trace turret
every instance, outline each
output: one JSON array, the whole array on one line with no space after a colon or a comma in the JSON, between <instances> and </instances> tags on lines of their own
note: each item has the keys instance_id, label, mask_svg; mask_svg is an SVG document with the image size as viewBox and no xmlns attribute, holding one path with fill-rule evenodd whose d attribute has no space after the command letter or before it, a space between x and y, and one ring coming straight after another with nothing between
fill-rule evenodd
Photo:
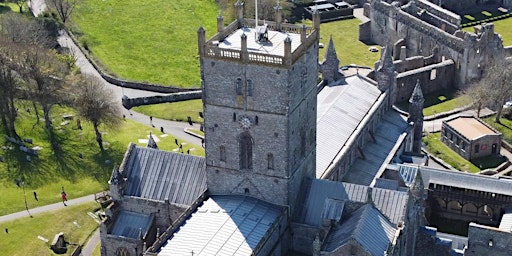
<instances>
[{"instance_id":1,"label":"turret","mask_svg":"<svg viewBox=\"0 0 512 256\"><path fill-rule=\"evenodd\" d=\"M335 81L339 80L341 76L338 69L339 69L339 61L333 42L332 37L331 35L326 53L325 54L324 59L321 65L322 78L324 82L324 84L328 84Z\"/></svg>"},{"instance_id":2,"label":"turret","mask_svg":"<svg viewBox=\"0 0 512 256\"><path fill-rule=\"evenodd\" d=\"M376 69L376 79L379 89L383 92L388 91L388 105L389 109L395 102L396 80L397 73L393 61L391 54L391 47L387 46L388 47L383 47L381 58Z\"/></svg>"},{"instance_id":3,"label":"turret","mask_svg":"<svg viewBox=\"0 0 512 256\"><path fill-rule=\"evenodd\" d=\"M411 96L409 100L409 113L408 122L413 124L413 141L412 152L420 154L421 152L422 138L423 128L423 124L424 114L423 116L424 99L422 91L420 84L418 80Z\"/></svg>"}]
</instances>

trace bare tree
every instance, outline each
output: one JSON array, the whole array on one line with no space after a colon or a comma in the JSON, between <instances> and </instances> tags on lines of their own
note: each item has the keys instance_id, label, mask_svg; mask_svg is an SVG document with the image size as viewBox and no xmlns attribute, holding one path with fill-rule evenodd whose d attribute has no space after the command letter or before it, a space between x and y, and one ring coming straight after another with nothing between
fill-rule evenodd
<instances>
[{"instance_id":1,"label":"bare tree","mask_svg":"<svg viewBox=\"0 0 512 256\"><path fill-rule=\"evenodd\" d=\"M49 21L44 19L37 19L28 17L14 13L6 13L0 17L0 32L5 38L15 43L31 44L38 45L48 48L54 48L57 44L57 30L56 26L44 25L49 23ZM53 27L52 32L47 28Z\"/></svg>"},{"instance_id":2,"label":"bare tree","mask_svg":"<svg viewBox=\"0 0 512 256\"><path fill-rule=\"evenodd\" d=\"M48 5L57 12L57 13L59 17L63 23L67 23L66 22L70 16L75 6L78 4L79 0L47 0Z\"/></svg>"},{"instance_id":3,"label":"bare tree","mask_svg":"<svg viewBox=\"0 0 512 256\"><path fill-rule=\"evenodd\" d=\"M12 42L1 40L0 43L0 119L7 135L15 138L20 139L15 127L15 121L17 117L17 110L15 102L20 96L19 83L19 77L13 68L12 61L10 57L11 54L15 54L16 50L16 45Z\"/></svg>"},{"instance_id":4,"label":"bare tree","mask_svg":"<svg viewBox=\"0 0 512 256\"><path fill-rule=\"evenodd\" d=\"M512 73L510 72L512 69L512 61L502 58L495 58L492 62L491 61L484 72L483 81L488 84L490 92L492 104L495 106L496 110L495 122L500 124L501 113L502 115L503 106L506 102L512 98Z\"/></svg>"},{"instance_id":5,"label":"bare tree","mask_svg":"<svg viewBox=\"0 0 512 256\"><path fill-rule=\"evenodd\" d=\"M101 151L104 151L102 134L99 130L99 126L103 124L111 128L117 128L121 123L120 111L119 106L115 101L112 91L106 87L104 83L100 79L90 75L82 75L78 80L74 87L75 97L75 108L80 116L92 123L96 136L96 140Z\"/></svg>"},{"instance_id":6,"label":"bare tree","mask_svg":"<svg viewBox=\"0 0 512 256\"><path fill-rule=\"evenodd\" d=\"M485 83L485 80L481 80L473 84L469 87L468 88L461 91L461 95L465 95L469 97L470 100L472 105L477 108L477 115L479 118L481 110L485 107L489 106L492 102L491 89L488 83Z\"/></svg>"},{"instance_id":7,"label":"bare tree","mask_svg":"<svg viewBox=\"0 0 512 256\"><path fill-rule=\"evenodd\" d=\"M26 90L30 99L41 106L45 123L45 127L49 135L49 139L54 150L58 148L57 142L54 138L53 129L50 114L51 110L54 105L67 102L66 97L68 95L66 89L67 84L65 78L69 74L68 66L60 60L54 51L35 46L28 46L19 56L19 71L25 81Z\"/></svg>"}]
</instances>

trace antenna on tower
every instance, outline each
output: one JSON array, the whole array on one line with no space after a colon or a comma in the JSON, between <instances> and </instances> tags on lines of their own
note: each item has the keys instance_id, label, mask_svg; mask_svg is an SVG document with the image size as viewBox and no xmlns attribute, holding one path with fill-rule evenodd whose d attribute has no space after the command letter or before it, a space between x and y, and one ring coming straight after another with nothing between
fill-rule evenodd
<instances>
[{"instance_id":1,"label":"antenna on tower","mask_svg":"<svg viewBox=\"0 0 512 256\"><path fill-rule=\"evenodd\" d=\"M258 0L255 0L255 29L258 25Z\"/></svg>"}]
</instances>

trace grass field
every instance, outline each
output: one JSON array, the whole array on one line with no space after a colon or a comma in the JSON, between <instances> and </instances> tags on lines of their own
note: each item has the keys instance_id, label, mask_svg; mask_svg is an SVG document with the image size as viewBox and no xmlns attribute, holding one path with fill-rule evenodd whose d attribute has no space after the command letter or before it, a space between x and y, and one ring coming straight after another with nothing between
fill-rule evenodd
<instances>
[{"instance_id":1,"label":"grass field","mask_svg":"<svg viewBox=\"0 0 512 256\"><path fill-rule=\"evenodd\" d=\"M355 19L350 19L331 22L321 24L320 31L321 36L320 43L322 43L326 46L322 49L320 49L319 57L319 61L322 61L329 42L330 37L332 36L334 44L341 66L350 64L354 64L362 66L374 67L374 63L380 58L380 47L378 47L379 52L371 52L367 49L371 46L377 46L375 45L367 45L359 41L359 24L362 22L358 19L354 18Z\"/></svg>"},{"instance_id":2,"label":"grass field","mask_svg":"<svg viewBox=\"0 0 512 256\"><path fill-rule=\"evenodd\" d=\"M106 150L101 154L96 142L92 126L85 121L82 121L83 130L76 129L74 121L65 126L59 126L63 121L62 113L73 113L68 109L60 109L56 108L52 115L61 150L54 152L50 149L46 133L43 129L44 121L36 125L34 111L26 112L27 106L20 105L19 117L20 121L17 125L18 132L21 137L33 139L34 144L29 146L40 146L39 157L32 157L30 162L26 160L26 154L13 147L13 150L0 149L0 155L5 158L5 162L0 162L0 183L2 187L2 193L0 193L0 216L25 209L23 192L22 188L17 186L15 180L23 177L29 209L35 207L57 202L60 200L61 186L64 186L70 199L101 191L108 188L107 183L114 166L120 164L129 143L132 142L145 147L147 143L139 143L139 139L147 139L150 132L159 137L158 145L160 149L171 151L176 148L173 135L165 136L158 130L129 120L123 121L122 126L115 130L107 129L102 129ZM200 146L187 143L184 147L185 152L193 147L190 154L204 156L204 149ZM35 201L32 194L34 190L38 193L39 201ZM3 145L12 146L4 141L3 135L1 141Z\"/></svg>"},{"instance_id":3,"label":"grass field","mask_svg":"<svg viewBox=\"0 0 512 256\"><path fill-rule=\"evenodd\" d=\"M425 143L427 151L437 157L441 159L453 167L458 170L465 171L473 173L479 172L481 170L470 162L466 160L459 155L453 151L440 140L440 133L438 132L436 133L432 133L428 134L423 138L423 142Z\"/></svg>"},{"instance_id":4,"label":"grass field","mask_svg":"<svg viewBox=\"0 0 512 256\"><path fill-rule=\"evenodd\" d=\"M66 241L72 244L83 244L90 236L99 225L86 213L93 212L99 207L97 203L92 202L74 206L69 206L61 210L33 215L33 218L27 217L8 222L2 223L2 232L0 241L1 255L19 256L34 255L57 255L50 250L49 246L56 234L63 232ZM70 245L66 255L70 255L71 251L77 246ZM48 243L38 239L38 235L50 240ZM8 228L10 233L6 234L4 231L4 228ZM78 225L74 225L75 220Z\"/></svg>"},{"instance_id":5,"label":"grass field","mask_svg":"<svg viewBox=\"0 0 512 256\"><path fill-rule=\"evenodd\" d=\"M468 105L470 101L468 97L459 95L456 90L442 90L435 93L431 94L424 95L425 100L423 112L424 116L429 116L445 112ZM395 104L404 111L408 111L409 103L410 102L406 101Z\"/></svg>"},{"instance_id":6,"label":"grass field","mask_svg":"<svg viewBox=\"0 0 512 256\"><path fill-rule=\"evenodd\" d=\"M509 120L505 118L501 118L500 120L501 124L499 123L494 122L495 118L495 116L490 116L492 117L487 117L483 119L484 121L503 134L503 139L507 142L511 144L512 144L512 120Z\"/></svg>"},{"instance_id":7,"label":"grass field","mask_svg":"<svg viewBox=\"0 0 512 256\"><path fill-rule=\"evenodd\" d=\"M134 111L145 114L146 115L168 120L187 121L187 117L190 116L193 122L202 122L203 120L199 116L199 114L202 110L202 100L189 100L189 101L170 103L166 103L153 105L149 105L141 106L133 108Z\"/></svg>"},{"instance_id":8,"label":"grass field","mask_svg":"<svg viewBox=\"0 0 512 256\"><path fill-rule=\"evenodd\" d=\"M84 0L74 10L71 21L76 24L73 30L81 42L86 42L88 48L101 62L105 66L118 77L139 81L144 81L166 85L175 85L185 87L199 87L200 83L197 47L197 30L200 26L204 26L207 32L207 37L212 36L216 31L216 17L219 10L214 0L178 0L168 1L148 0L144 1L130 0L106 0L102 1Z\"/></svg>"}]
</instances>

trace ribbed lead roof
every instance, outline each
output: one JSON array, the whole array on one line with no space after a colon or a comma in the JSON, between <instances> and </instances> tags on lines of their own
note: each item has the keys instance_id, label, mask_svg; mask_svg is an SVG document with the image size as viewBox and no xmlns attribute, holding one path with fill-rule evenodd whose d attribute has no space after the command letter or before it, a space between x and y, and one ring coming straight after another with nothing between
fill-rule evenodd
<instances>
[{"instance_id":1,"label":"ribbed lead roof","mask_svg":"<svg viewBox=\"0 0 512 256\"><path fill-rule=\"evenodd\" d=\"M391 223L375 208L370 204L366 204L354 212L337 228L330 234L328 235L323 251L332 252L353 239L356 240L370 255L380 256L384 255L388 247L392 242L397 228Z\"/></svg>"},{"instance_id":2,"label":"ribbed lead roof","mask_svg":"<svg viewBox=\"0 0 512 256\"><path fill-rule=\"evenodd\" d=\"M316 177L321 179L321 177L342 148L375 103L382 92L376 86L357 76L353 76L345 79L345 83L340 85L324 87L317 97L317 148Z\"/></svg>"},{"instance_id":3,"label":"ribbed lead roof","mask_svg":"<svg viewBox=\"0 0 512 256\"><path fill-rule=\"evenodd\" d=\"M200 157L158 150L150 148L144 148L136 146L131 146L128 153L128 159L125 159L124 167L121 171L126 173L127 183L124 195L133 196L162 201L168 198L171 203L187 205L191 205L206 189L205 159Z\"/></svg>"},{"instance_id":4,"label":"ribbed lead roof","mask_svg":"<svg viewBox=\"0 0 512 256\"><path fill-rule=\"evenodd\" d=\"M161 249L157 254L161 256L180 255L191 255L192 251L194 256L229 255L253 255L255 247L261 243L266 233L279 218L283 210L279 207L254 198L242 196L213 196L205 201L177 232L173 235Z\"/></svg>"},{"instance_id":5,"label":"ribbed lead roof","mask_svg":"<svg viewBox=\"0 0 512 256\"><path fill-rule=\"evenodd\" d=\"M512 180L504 178L500 178L493 176L480 175L455 171L434 169L430 167L422 166L420 170L425 190L429 188L429 184L435 184L449 186L493 193L510 196L512 196Z\"/></svg>"},{"instance_id":6,"label":"ribbed lead roof","mask_svg":"<svg viewBox=\"0 0 512 256\"><path fill-rule=\"evenodd\" d=\"M303 222L308 225L317 226L321 224L323 213L331 211L330 216L334 216L332 209L333 205L328 202L328 200L349 201L365 203L369 201L368 192L371 189L371 196L376 208L380 210L391 222L397 224L403 221L407 208L408 196L407 192L378 188L369 188L368 186L318 179L312 181L310 190L306 200L303 215ZM343 209L341 206L336 209Z\"/></svg>"},{"instance_id":7,"label":"ribbed lead roof","mask_svg":"<svg viewBox=\"0 0 512 256\"><path fill-rule=\"evenodd\" d=\"M375 142L370 141L363 147L364 159L358 158L354 162L343 179L344 182L366 185L370 185L374 179L381 166L389 164L385 161L388 156L397 142L400 136L406 131L408 124L396 111L387 111L374 134Z\"/></svg>"}]
</instances>

